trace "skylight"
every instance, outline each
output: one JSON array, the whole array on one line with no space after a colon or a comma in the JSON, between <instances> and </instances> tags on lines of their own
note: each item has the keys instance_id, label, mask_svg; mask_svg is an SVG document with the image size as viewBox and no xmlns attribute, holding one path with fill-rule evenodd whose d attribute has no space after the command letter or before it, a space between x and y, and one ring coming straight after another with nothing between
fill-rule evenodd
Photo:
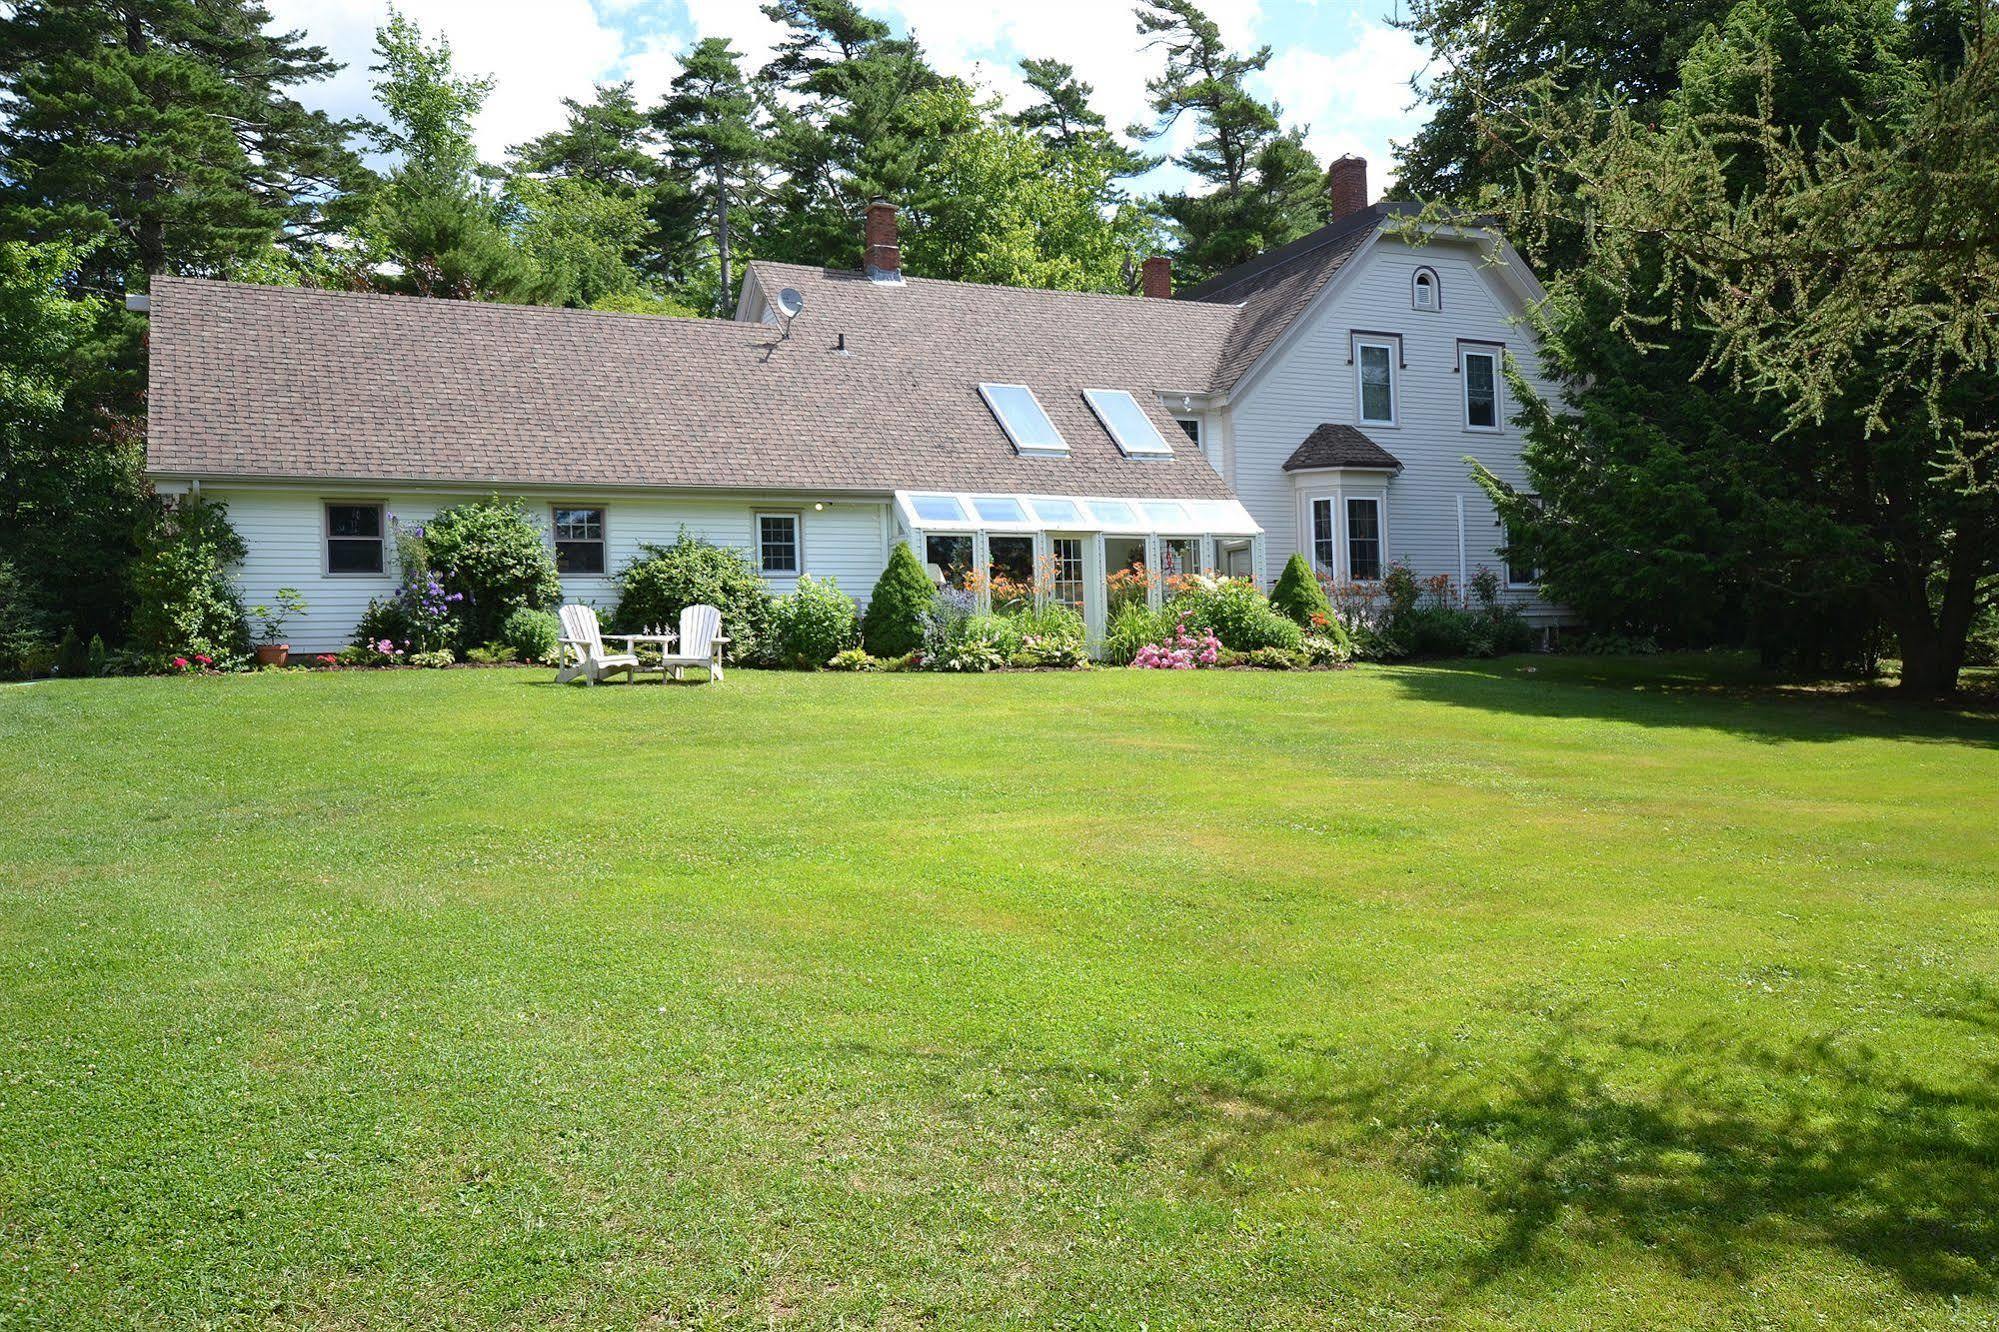
<instances>
[{"instance_id":1,"label":"skylight","mask_svg":"<svg viewBox=\"0 0 1999 1332\"><path fill-rule=\"evenodd\" d=\"M980 519L986 522L1019 524L1027 521L1026 514L1020 502L1010 497L1002 496L978 496L973 498L972 504Z\"/></svg>"},{"instance_id":2,"label":"skylight","mask_svg":"<svg viewBox=\"0 0 1999 1332\"><path fill-rule=\"evenodd\" d=\"M1011 534L1038 532L1068 534L1098 532L1135 536L1151 533L1166 536L1210 535L1233 537L1257 535L1261 530L1238 500L1175 500L1066 495L897 491L894 499L904 529L929 534L982 531Z\"/></svg>"},{"instance_id":3,"label":"skylight","mask_svg":"<svg viewBox=\"0 0 1999 1332\"><path fill-rule=\"evenodd\" d=\"M1069 449L1066 441L1051 421L1031 389L1023 385L982 383L977 387L1018 452L1025 454L1066 455Z\"/></svg>"},{"instance_id":4,"label":"skylight","mask_svg":"<svg viewBox=\"0 0 1999 1332\"><path fill-rule=\"evenodd\" d=\"M1124 454L1131 457L1172 457L1172 449L1151 420L1129 392L1093 389L1085 391L1084 396L1092 409Z\"/></svg>"},{"instance_id":5,"label":"skylight","mask_svg":"<svg viewBox=\"0 0 1999 1332\"><path fill-rule=\"evenodd\" d=\"M953 495L917 494L910 497L911 508L919 519L934 522L959 523L965 521L964 509Z\"/></svg>"}]
</instances>

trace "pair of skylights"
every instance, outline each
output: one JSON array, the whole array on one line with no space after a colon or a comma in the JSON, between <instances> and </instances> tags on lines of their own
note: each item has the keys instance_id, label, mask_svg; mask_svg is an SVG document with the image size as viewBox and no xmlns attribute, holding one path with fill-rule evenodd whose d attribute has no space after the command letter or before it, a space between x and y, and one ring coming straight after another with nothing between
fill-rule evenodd
<instances>
[{"instance_id":1,"label":"pair of skylights","mask_svg":"<svg viewBox=\"0 0 1999 1332\"><path fill-rule=\"evenodd\" d=\"M1019 453L1031 456L1066 456L1069 451L1067 443L1029 387L1023 385L980 383L979 391ZM1126 457L1172 457L1171 447L1131 393L1125 391L1092 389L1081 395Z\"/></svg>"}]
</instances>

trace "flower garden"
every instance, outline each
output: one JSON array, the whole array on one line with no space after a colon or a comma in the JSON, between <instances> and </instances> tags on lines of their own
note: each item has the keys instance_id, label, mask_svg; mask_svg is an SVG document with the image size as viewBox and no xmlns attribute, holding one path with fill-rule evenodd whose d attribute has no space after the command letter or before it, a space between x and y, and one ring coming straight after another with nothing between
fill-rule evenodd
<instances>
[{"instance_id":1,"label":"flower garden","mask_svg":"<svg viewBox=\"0 0 1999 1332\"><path fill-rule=\"evenodd\" d=\"M865 611L833 581L804 576L787 596L775 593L744 553L684 533L671 545L647 545L619 572L617 604L600 610L611 633L675 624L684 607L708 603L720 608L735 661L768 668L873 672L1087 669L1099 663L1145 670L1328 669L1361 659L1489 656L1527 649L1534 637L1520 614L1502 602L1497 577L1485 569L1462 591L1447 577L1418 581L1405 565L1391 566L1379 583L1337 585L1316 576L1302 557L1294 556L1266 597L1250 580L1197 573L1156 574L1137 564L1110 573L1107 623L1101 643L1092 645L1079 606L1065 602L1051 565L1014 578L996 571L962 571L957 584L938 587L907 545L897 544ZM222 673L254 668L441 667L553 662L560 632L555 613L563 589L546 535L522 502L495 498L449 506L420 524L389 517L396 587L366 606L349 645L337 653L289 655L283 628L307 607L296 589L279 589L272 605L244 607L229 574L245 553L223 502L190 498L173 508L141 560L135 582L144 600L131 647L114 654L65 639L41 673L62 675Z\"/></svg>"}]
</instances>

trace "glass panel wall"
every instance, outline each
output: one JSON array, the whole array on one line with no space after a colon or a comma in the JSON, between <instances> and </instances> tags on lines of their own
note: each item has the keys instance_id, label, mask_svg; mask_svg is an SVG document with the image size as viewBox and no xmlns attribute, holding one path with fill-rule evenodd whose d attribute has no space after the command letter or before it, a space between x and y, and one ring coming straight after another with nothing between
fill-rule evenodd
<instances>
[{"instance_id":1,"label":"glass panel wall","mask_svg":"<svg viewBox=\"0 0 1999 1332\"><path fill-rule=\"evenodd\" d=\"M1035 545L1033 536L992 534L988 537L989 561L989 588L994 609L1001 611L1024 609L1033 605L1035 585Z\"/></svg>"},{"instance_id":2,"label":"glass panel wall","mask_svg":"<svg viewBox=\"0 0 1999 1332\"><path fill-rule=\"evenodd\" d=\"M1107 593L1106 604L1107 616L1114 616L1123 606L1133 603L1144 605L1149 601L1150 571L1147 566L1145 537L1105 536L1104 543Z\"/></svg>"},{"instance_id":3,"label":"glass panel wall","mask_svg":"<svg viewBox=\"0 0 1999 1332\"><path fill-rule=\"evenodd\" d=\"M974 538L969 534L933 534L925 537L926 561L931 577L945 586L961 589L968 587L968 580L975 567Z\"/></svg>"},{"instance_id":4,"label":"glass panel wall","mask_svg":"<svg viewBox=\"0 0 1999 1332\"><path fill-rule=\"evenodd\" d=\"M1200 572L1198 565L1198 539L1177 537L1160 539L1160 567L1158 571L1166 596L1170 597L1178 591L1180 582Z\"/></svg>"}]
</instances>

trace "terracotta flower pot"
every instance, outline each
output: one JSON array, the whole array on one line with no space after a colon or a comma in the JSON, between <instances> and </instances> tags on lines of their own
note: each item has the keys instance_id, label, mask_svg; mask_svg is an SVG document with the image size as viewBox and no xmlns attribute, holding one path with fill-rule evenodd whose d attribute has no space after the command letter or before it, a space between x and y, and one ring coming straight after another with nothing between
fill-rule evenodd
<instances>
[{"instance_id":1,"label":"terracotta flower pot","mask_svg":"<svg viewBox=\"0 0 1999 1332\"><path fill-rule=\"evenodd\" d=\"M255 647L255 658L259 666L283 666L287 664L289 648L287 644L266 644Z\"/></svg>"}]
</instances>

